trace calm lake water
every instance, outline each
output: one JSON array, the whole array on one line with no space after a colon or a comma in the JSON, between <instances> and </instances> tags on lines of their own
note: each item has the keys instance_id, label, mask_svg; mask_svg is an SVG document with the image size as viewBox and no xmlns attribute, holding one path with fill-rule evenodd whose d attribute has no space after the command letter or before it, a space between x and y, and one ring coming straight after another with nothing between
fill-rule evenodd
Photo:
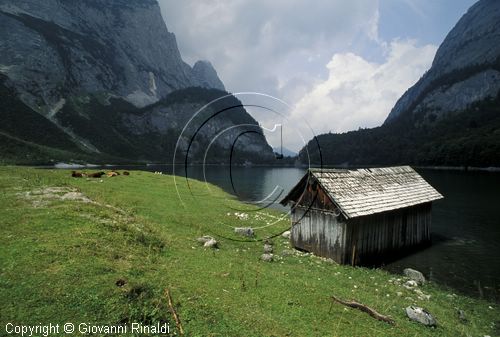
<instances>
[{"instance_id":1,"label":"calm lake water","mask_svg":"<svg viewBox=\"0 0 500 337\"><path fill-rule=\"evenodd\" d=\"M448 286L459 292L496 301L500 301L500 173L433 170L419 169L419 173L446 198L434 203L432 213L432 246L402 258L382 267L394 273L402 273L403 268L410 267L420 270L432 281ZM305 169L294 168L244 167L233 168L230 175L229 168L221 167L207 167L205 172L206 180L221 187L228 192L236 195L243 201L257 201L268 197L268 201L279 200L295 185L305 172ZM202 167L188 167L188 176L204 181L204 174ZM171 173L171 168L148 166L134 169ZM183 171L175 174L184 175Z\"/></svg>"}]
</instances>

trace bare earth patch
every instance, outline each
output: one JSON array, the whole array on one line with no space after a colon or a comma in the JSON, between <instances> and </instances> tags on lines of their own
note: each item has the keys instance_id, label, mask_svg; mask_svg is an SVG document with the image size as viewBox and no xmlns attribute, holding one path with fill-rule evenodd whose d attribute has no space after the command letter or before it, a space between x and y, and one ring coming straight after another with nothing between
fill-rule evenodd
<instances>
[{"instance_id":1,"label":"bare earth patch","mask_svg":"<svg viewBox=\"0 0 500 337\"><path fill-rule=\"evenodd\" d=\"M75 188L69 187L59 187L55 186L53 187L48 187L21 192L16 193L16 195L30 202L31 202L32 207L36 208L49 206L52 202L60 200L61 201L73 201L97 205L108 208L121 213L125 211L114 206L97 202L89 198Z\"/></svg>"},{"instance_id":2,"label":"bare earth patch","mask_svg":"<svg viewBox=\"0 0 500 337\"><path fill-rule=\"evenodd\" d=\"M26 200L31 202L32 206L36 208L48 206L52 201L60 200L64 200L77 201L87 203L92 203L92 201L82 193L77 191L75 188L67 187L44 187L46 188L35 189L30 191L20 192L16 193L17 195Z\"/></svg>"}]
</instances>

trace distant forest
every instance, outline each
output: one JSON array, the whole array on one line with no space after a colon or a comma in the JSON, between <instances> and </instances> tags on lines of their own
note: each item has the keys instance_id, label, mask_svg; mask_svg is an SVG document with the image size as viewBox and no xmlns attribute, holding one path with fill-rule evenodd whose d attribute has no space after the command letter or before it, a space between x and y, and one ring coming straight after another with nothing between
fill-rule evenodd
<instances>
[{"instance_id":1,"label":"distant forest","mask_svg":"<svg viewBox=\"0 0 500 337\"><path fill-rule=\"evenodd\" d=\"M348 165L352 166L408 164L430 166L500 167L500 93L494 98L488 99L472 105L464 111L457 113L440 114L440 118L433 114L417 113L403 113L384 125L370 129L362 129L340 134L323 134L310 141L307 146L311 162L316 165ZM308 163L307 151L304 147L299 154L299 161L304 164Z\"/></svg>"}]
</instances>

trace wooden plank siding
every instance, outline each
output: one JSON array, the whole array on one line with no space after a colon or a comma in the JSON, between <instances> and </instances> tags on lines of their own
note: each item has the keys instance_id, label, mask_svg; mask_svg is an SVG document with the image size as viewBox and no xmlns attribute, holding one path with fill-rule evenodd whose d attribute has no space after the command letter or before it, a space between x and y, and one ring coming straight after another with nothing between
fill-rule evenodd
<instances>
[{"instance_id":1,"label":"wooden plank siding","mask_svg":"<svg viewBox=\"0 0 500 337\"><path fill-rule=\"evenodd\" d=\"M331 258L338 262L345 260L346 246L345 248L346 230L346 222L338 221L340 217L335 216L334 214L300 207L296 207L293 211L291 217L292 221L290 241L293 247L313 253L316 255Z\"/></svg>"},{"instance_id":2,"label":"wooden plank siding","mask_svg":"<svg viewBox=\"0 0 500 337\"><path fill-rule=\"evenodd\" d=\"M346 243L346 247L349 251L345 254L348 259L342 263L358 265L376 261L380 261L391 254L403 252L410 249L430 242L431 206L431 202L402 209L351 219L347 221ZM354 255L354 261L351 259Z\"/></svg>"},{"instance_id":3,"label":"wooden plank siding","mask_svg":"<svg viewBox=\"0 0 500 337\"><path fill-rule=\"evenodd\" d=\"M334 213L300 207L296 207L292 213L291 244L296 248L314 253L319 256L331 258L339 263L357 265L380 261L391 254L398 253L429 242L430 240L431 202L402 209L347 220L340 215Z\"/></svg>"}]
</instances>

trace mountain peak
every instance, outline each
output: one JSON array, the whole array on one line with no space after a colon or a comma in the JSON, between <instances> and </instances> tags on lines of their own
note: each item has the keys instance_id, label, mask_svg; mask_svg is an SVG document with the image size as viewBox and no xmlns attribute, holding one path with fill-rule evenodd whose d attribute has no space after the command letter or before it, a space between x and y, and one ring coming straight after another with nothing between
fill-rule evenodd
<instances>
[{"instance_id":1,"label":"mountain peak","mask_svg":"<svg viewBox=\"0 0 500 337\"><path fill-rule=\"evenodd\" d=\"M448 34L438 49L431 67L414 86L407 90L391 111L385 122L391 122L397 117L404 114L422 114L421 120L438 118L444 113L453 113L462 111L472 104L490 97L495 97L500 89L500 25L500 1L494 0L480 0L467 11Z\"/></svg>"},{"instance_id":2,"label":"mountain peak","mask_svg":"<svg viewBox=\"0 0 500 337\"><path fill-rule=\"evenodd\" d=\"M225 88L222 82L219 78L216 71L210 62L205 60L199 60L194 64L193 68L193 72L195 77L200 83L202 87L206 87L213 88L225 91Z\"/></svg>"},{"instance_id":3,"label":"mountain peak","mask_svg":"<svg viewBox=\"0 0 500 337\"><path fill-rule=\"evenodd\" d=\"M27 105L44 114L48 114L61 100L84 93L100 93L123 98L139 107L151 104L180 89L199 86L220 89L224 87L211 65L204 63L194 69L182 60L174 34L168 31L156 0L111 0L66 1L50 0L45 1L27 0L1 0L0 5L0 50L0 73L7 75L9 85L15 88L21 98Z\"/></svg>"},{"instance_id":4,"label":"mountain peak","mask_svg":"<svg viewBox=\"0 0 500 337\"><path fill-rule=\"evenodd\" d=\"M438 49L432 67L439 69L442 74L469 65L487 63L493 63L500 53L500 19L500 2L496 0L482 0L473 5L461 18L454 27L447 35L443 42Z\"/></svg>"}]
</instances>

